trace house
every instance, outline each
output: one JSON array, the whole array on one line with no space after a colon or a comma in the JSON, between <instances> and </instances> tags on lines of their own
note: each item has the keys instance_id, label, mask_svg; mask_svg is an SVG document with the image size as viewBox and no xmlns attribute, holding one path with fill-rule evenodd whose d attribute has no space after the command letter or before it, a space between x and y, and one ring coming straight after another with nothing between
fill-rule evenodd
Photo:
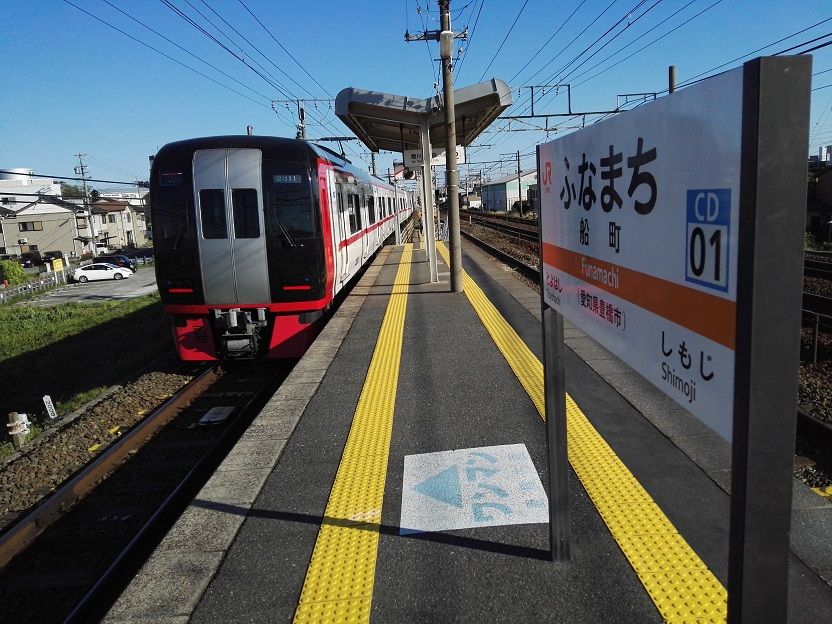
<instances>
[{"instance_id":1,"label":"house","mask_svg":"<svg viewBox=\"0 0 832 624\"><path fill-rule=\"evenodd\" d=\"M513 208L515 203L521 199L526 199L529 187L537 183L537 170L529 170L521 173L507 176L491 181L482 183L481 191L482 211L488 211L507 212Z\"/></svg>"},{"instance_id":2,"label":"house","mask_svg":"<svg viewBox=\"0 0 832 624\"><path fill-rule=\"evenodd\" d=\"M92 203L90 208L98 241L107 243L110 248L119 249L129 247L139 247L147 245L147 221L145 212L133 207L127 199L118 199L104 198Z\"/></svg>"},{"instance_id":3,"label":"house","mask_svg":"<svg viewBox=\"0 0 832 624\"><path fill-rule=\"evenodd\" d=\"M83 249L83 244L78 239L78 207L60 198L60 184L48 178L37 178L27 169L15 169L0 178L0 254L18 255L27 252L61 251L65 256L79 256Z\"/></svg>"}]
</instances>

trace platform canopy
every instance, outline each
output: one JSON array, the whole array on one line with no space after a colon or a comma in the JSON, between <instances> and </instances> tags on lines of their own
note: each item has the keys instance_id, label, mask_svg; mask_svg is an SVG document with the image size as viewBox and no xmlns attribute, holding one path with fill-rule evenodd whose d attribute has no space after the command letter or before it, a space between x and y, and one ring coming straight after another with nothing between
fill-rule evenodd
<instances>
[{"instance_id":1,"label":"platform canopy","mask_svg":"<svg viewBox=\"0 0 832 624\"><path fill-rule=\"evenodd\" d=\"M387 150L397 152L419 148L421 124L426 117L429 123L430 141L432 147L444 149L446 144L442 98L438 96L422 99L349 87L340 91L336 97L335 113L371 151ZM503 81L496 78L473 85L455 90L454 96L457 144L467 146L507 108L512 104L511 88Z\"/></svg>"}]
</instances>

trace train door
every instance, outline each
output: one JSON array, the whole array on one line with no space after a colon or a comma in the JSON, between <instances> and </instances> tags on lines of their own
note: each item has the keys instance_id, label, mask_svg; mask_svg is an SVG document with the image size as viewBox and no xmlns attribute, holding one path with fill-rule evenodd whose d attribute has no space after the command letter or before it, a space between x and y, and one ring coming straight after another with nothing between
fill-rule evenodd
<instances>
[{"instance_id":1,"label":"train door","mask_svg":"<svg viewBox=\"0 0 832 624\"><path fill-rule=\"evenodd\" d=\"M336 207L337 236L338 240L337 249L338 273L340 282L344 282L347 278L348 274L348 252L346 242L348 236L347 232L348 224L348 217L346 209L346 200L342 183L337 183L335 186L336 199L335 203Z\"/></svg>"},{"instance_id":2,"label":"train door","mask_svg":"<svg viewBox=\"0 0 832 624\"><path fill-rule=\"evenodd\" d=\"M205 304L262 303L271 300L267 264L264 220L261 189L262 153L255 149L211 149L195 151L193 162L194 190L196 198L196 218Z\"/></svg>"}]
</instances>

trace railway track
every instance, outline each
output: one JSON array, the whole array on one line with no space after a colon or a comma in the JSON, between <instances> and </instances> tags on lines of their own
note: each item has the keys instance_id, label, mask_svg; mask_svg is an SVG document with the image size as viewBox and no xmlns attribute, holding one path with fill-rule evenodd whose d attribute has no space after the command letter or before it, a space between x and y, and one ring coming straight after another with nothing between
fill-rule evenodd
<instances>
[{"instance_id":1,"label":"railway track","mask_svg":"<svg viewBox=\"0 0 832 624\"><path fill-rule=\"evenodd\" d=\"M0 600L4 604L0 621L29 622L93 622L114 599L249 424L258 409L290 370L292 365L236 362L207 370L122 437L27 515L20 517L0 538ZM221 424L199 425L210 409L219 406L233 409L231 417Z\"/></svg>"}]
</instances>

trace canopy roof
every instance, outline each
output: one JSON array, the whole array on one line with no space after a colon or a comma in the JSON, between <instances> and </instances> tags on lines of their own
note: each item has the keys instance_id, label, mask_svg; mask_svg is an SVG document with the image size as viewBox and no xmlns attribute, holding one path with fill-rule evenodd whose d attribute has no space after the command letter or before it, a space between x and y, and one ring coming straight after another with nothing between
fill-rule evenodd
<instances>
[{"instance_id":1,"label":"canopy roof","mask_svg":"<svg viewBox=\"0 0 832 624\"><path fill-rule=\"evenodd\" d=\"M371 151L388 150L396 152L420 148L420 130L423 119L428 118L431 146L444 149L446 143L442 97L422 99L349 87L339 92L336 99L335 113ZM467 146L512 103L511 90L503 80L492 79L454 91L454 100L457 144Z\"/></svg>"}]
</instances>

